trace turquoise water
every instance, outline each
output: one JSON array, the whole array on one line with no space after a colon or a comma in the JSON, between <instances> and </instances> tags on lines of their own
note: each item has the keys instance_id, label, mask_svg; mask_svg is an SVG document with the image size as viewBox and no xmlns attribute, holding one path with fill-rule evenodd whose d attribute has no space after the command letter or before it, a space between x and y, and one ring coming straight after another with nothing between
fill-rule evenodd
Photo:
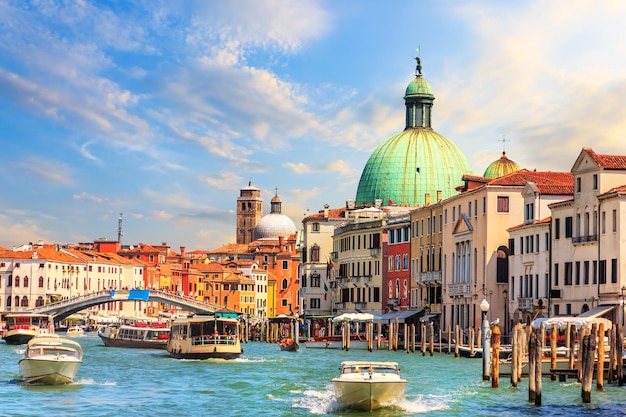
<instances>
[{"instance_id":1,"label":"turquoise water","mask_svg":"<svg viewBox=\"0 0 626 417\"><path fill-rule=\"evenodd\" d=\"M580 398L581 388L573 379L563 383L543 379L542 407L537 407L527 402L528 392L526 379L514 390L507 379L500 378L500 388L492 389L489 381L482 382L482 361L478 359L455 358L446 354L425 355L420 353L323 350L301 348L300 352L282 352L277 345L255 342L244 344L244 356L234 361L185 361L170 359L165 351L105 348L96 334L92 333L77 339L85 349L84 361L73 384L59 387L23 386L15 380L19 377L17 363L24 350L24 346L10 346L0 342L0 416L251 416L303 416L320 415L343 416L521 416L569 416L573 415L608 416L626 416L626 388L606 384L604 392L597 392L594 385L591 404L583 404ZM342 411L335 402L330 380L336 375L341 360L374 359L400 362L403 376L408 380L406 399L396 406L371 412Z\"/></svg>"}]
</instances>

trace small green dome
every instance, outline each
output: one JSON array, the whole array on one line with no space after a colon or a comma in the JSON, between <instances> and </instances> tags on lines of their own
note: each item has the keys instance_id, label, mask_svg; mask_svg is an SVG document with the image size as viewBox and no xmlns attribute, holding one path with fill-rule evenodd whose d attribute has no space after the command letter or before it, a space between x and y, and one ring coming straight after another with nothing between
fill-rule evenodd
<instances>
[{"instance_id":1,"label":"small green dome","mask_svg":"<svg viewBox=\"0 0 626 417\"><path fill-rule=\"evenodd\" d=\"M425 80L420 74L408 85L406 89L405 96L416 95L424 95L433 96L433 92L431 86L428 81Z\"/></svg>"},{"instance_id":2,"label":"small green dome","mask_svg":"<svg viewBox=\"0 0 626 417\"><path fill-rule=\"evenodd\" d=\"M437 202L437 192L441 190L441 198L444 199L456 194L455 188L462 183L463 174L472 174L470 162L462 151L450 140L429 128L407 128L402 132L391 137L377 147L368 160L362 172L356 195L356 205L374 204L378 198L384 203L392 203L400 206L417 207L426 204L425 194L429 193L431 202Z\"/></svg>"},{"instance_id":3,"label":"small green dome","mask_svg":"<svg viewBox=\"0 0 626 417\"><path fill-rule=\"evenodd\" d=\"M503 151L501 158L491 163L484 172L483 177L488 178L496 178L521 170L518 164L511 160L506 156L506 152Z\"/></svg>"}]
</instances>

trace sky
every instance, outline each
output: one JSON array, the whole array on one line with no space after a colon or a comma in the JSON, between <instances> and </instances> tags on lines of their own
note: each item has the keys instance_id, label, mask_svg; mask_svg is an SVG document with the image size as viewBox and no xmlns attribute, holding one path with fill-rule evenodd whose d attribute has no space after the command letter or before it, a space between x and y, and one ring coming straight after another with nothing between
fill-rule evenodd
<instances>
[{"instance_id":1,"label":"sky","mask_svg":"<svg viewBox=\"0 0 626 417\"><path fill-rule=\"evenodd\" d=\"M625 154L626 104L626 2L573 0L538 1L436 0L360 0L102 1L71 0L57 1L4 0L0 2L0 222L0 246L7 248L38 241L63 244L117 239L118 219L122 214L122 244L168 244L174 249L210 250L235 241L236 201L240 190L250 182L262 191L265 215L276 192L282 198L282 211L300 228L302 218L327 204L336 209L355 197L361 171L375 147L404 128L404 91L415 76L415 58L418 48L423 74L435 93L432 128L454 142L467 155L477 176L506 149L507 156L526 169L569 171L583 146L604 154Z\"/></svg>"}]
</instances>

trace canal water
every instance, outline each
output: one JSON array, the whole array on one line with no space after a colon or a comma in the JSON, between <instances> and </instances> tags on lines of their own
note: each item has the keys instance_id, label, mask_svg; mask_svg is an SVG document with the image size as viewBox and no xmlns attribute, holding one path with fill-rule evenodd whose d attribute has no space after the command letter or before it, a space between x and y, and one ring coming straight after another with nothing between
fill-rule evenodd
<instances>
[{"instance_id":1,"label":"canal water","mask_svg":"<svg viewBox=\"0 0 626 417\"><path fill-rule=\"evenodd\" d=\"M597 392L594 385L591 404L583 404L580 398L581 388L575 381L553 382L544 378L541 408L528 403L527 378L514 390L506 378L500 378L500 388L492 389L489 381L482 382L482 360L461 358L446 354L429 354L380 351L351 351L307 349L302 345L300 352L284 352L276 345L258 342L244 344L244 356L232 361L209 360L201 361L170 359L166 351L106 348L94 332L77 339L84 348L84 361L72 385L54 387L21 385L18 381L18 362L24 350L24 346L9 346L0 341L0 416L229 416L306 416L319 415L342 416L500 416L626 416L626 388L606 384L604 392ZM336 375L341 361L361 359L398 361L408 383L405 400L395 406L371 412L342 411L336 403L330 381Z\"/></svg>"}]
</instances>

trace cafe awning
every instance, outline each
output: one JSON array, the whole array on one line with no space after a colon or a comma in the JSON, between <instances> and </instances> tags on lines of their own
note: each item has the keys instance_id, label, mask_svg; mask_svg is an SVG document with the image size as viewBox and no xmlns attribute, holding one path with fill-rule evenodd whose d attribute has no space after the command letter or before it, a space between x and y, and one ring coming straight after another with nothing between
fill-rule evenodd
<instances>
[{"instance_id":1,"label":"cafe awning","mask_svg":"<svg viewBox=\"0 0 626 417\"><path fill-rule=\"evenodd\" d=\"M381 316L375 320L376 322L389 323L398 319L398 323L405 323L409 319L423 313L423 309L418 310L393 311L385 314Z\"/></svg>"}]
</instances>

